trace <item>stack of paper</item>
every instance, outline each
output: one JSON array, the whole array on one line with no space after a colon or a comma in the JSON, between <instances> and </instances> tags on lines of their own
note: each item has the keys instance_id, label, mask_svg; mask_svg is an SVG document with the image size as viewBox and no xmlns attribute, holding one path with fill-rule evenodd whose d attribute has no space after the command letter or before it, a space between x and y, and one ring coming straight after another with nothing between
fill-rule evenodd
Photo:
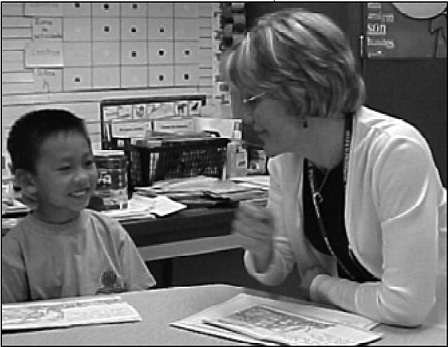
<instances>
[{"instance_id":1,"label":"stack of paper","mask_svg":"<svg viewBox=\"0 0 448 347\"><path fill-rule=\"evenodd\" d=\"M18 224L18 222L23 218L6 218L2 217L1 222L1 234L2 236L6 235L7 232Z\"/></svg>"},{"instance_id":2,"label":"stack of paper","mask_svg":"<svg viewBox=\"0 0 448 347\"><path fill-rule=\"evenodd\" d=\"M263 188L267 190L269 189L270 185L270 176L268 175L248 175L250 176L240 177L236 177L229 179L232 181L237 183L241 186L256 187Z\"/></svg>"},{"instance_id":3,"label":"stack of paper","mask_svg":"<svg viewBox=\"0 0 448 347\"><path fill-rule=\"evenodd\" d=\"M194 315L173 323L172 326L185 329L244 342L269 345L277 344L296 345L355 345L368 343L380 339L382 335L369 331L379 323L357 315L341 311L310 305L293 304L289 302L275 300L244 294L239 295L221 304L209 308Z\"/></svg>"},{"instance_id":4,"label":"stack of paper","mask_svg":"<svg viewBox=\"0 0 448 347\"><path fill-rule=\"evenodd\" d=\"M196 200L204 201L204 199L215 200L227 200L235 202L246 201L259 201L266 202L268 194L268 186L266 186L266 179L253 179L255 180L243 179L241 181L227 180L221 180L217 178L202 176L197 177L174 179L156 182L152 187L137 187L135 191L144 196L165 196L189 205L193 205Z\"/></svg>"},{"instance_id":5,"label":"stack of paper","mask_svg":"<svg viewBox=\"0 0 448 347\"><path fill-rule=\"evenodd\" d=\"M129 200L127 208L119 210L113 210L103 211L102 213L116 219L121 220L147 218L162 217L187 208L187 206L178 202L174 201L167 197L161 196L153 198L143 197L145 196L134 195L132 199Z\"/></svg>"},{"instance_id":6,"label":"stack of paper","mask_svg":"<svg viewBox=\"0 0 448 347\"><path fill-rule=\"evenodd\" d=\"M2 330L9 330L38 329L64 327L75 325L83 325L113 323L141 321L141 317L134 307L123 301L121 297L117 296L97 297L66 299L43 301L38 301L20 304L2 304Z\"/></svg>"},{"instance_id":7,"label":"stack of paper","mask_svg":"<svg viewBox=\"0 0 448 347\"><path fill-rule=\"evenodd\" d=\"M9 201L2 198L2 216L4 215L20 213L28 213L30 209L29 208L29 207L24 204L16 199L11 200Z\"/></svg>"}]
</instances>

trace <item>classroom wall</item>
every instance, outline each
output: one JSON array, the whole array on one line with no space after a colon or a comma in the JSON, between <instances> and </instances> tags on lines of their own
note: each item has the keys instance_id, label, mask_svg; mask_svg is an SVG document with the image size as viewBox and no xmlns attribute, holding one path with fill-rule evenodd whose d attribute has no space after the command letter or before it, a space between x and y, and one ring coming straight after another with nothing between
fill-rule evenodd
<instances>
[{"instance_id":1,"label":"classroom wall","mask_svg":"<svg viewBox=\"0 0 448 347\"><path fill-rule=\"evenodd\" d=\"M17 117L30 110L40 108L61 108L68 109L86 120L94 145L98 146L100 139L100 101L106 99L192 94L206 94L208 103L202 110L203 115L215 117L221 114L213 78L216 68L214 31L219 23L219 3L166 3L127 2L95 3L73 3L2 3L2 155L6 151L5 142L11 125ZM62 56L62 65L56 57L59 52Z\"/></svg>"}]
</instances>

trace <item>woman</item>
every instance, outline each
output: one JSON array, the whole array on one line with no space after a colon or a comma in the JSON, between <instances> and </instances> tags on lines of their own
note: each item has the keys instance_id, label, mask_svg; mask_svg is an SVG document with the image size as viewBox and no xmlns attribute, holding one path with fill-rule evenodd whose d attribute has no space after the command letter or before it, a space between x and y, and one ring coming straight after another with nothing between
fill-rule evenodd
<instances>
[{"instance_id":1,"label":"woman","mask_svg":"<svg viewBox=\"0 0 448 347\"><path fill-rule=\"evenodd\" d=\"M361 76L357 73L353 55L341 30L326 16L299 9L287 9L262 17L240 45L227 56L223 67L232 85L243 98L244 120L252 123L254 130L263 142L266 153L271 159L269 164L271 184L267 209L248 207L239 209L232 228L246 250L244 258L247 271L262 283L276 286L285 279L296 262L301 283L300 291L307 294L312 301L335 305L345 310L366 316L379 322L413 327L422 323L434 304L438 254L438 233L446 229L446 196L428 144L419 132L408 123L364 107L365 91Z\"/></svg>"}]
</instances>

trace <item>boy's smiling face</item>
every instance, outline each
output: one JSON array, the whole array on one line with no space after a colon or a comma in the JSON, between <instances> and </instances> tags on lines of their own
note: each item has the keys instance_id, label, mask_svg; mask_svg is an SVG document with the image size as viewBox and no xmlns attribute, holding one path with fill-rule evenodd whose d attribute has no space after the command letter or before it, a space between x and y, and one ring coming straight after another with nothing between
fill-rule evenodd
<instances>
[{"instance_id":1,"label":"boy's smiling face","mask_svg":"<svg viewBox=\"0 0 448 347\"><path fill-rule=\"evenodd\" d=\"M36 213L39 218L45 222L62 224L77 217L80 211L88 205L91 196L96 186L97 178L97 173L92 152L87 139L80 133L74 132L61 132L46 139L41 145L35 167L35 172L32 176L38 202Z\"/></svg>"}]
</instances>

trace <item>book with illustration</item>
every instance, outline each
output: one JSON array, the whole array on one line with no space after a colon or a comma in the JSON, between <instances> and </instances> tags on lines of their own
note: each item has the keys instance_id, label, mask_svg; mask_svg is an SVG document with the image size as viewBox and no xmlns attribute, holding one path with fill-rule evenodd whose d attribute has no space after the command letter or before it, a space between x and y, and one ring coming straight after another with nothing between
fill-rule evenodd
<instances>
[{"instance_id":1,"label":"book with illustration","mask_svg":"<svg viewBox=\"0 0 448 347\"><path fill-rule=\"evenodd\" d=\"M173 323L171 326L243 342L256 344L273 345L283 344L288 345L343 345L348 346L369 343L380 339L381 335L370 330L379 324L364 317L346 312L317 306L309 304L301 304L259 297L247 294L241 294L225 302Z\"/></svg>"}]
</instances>

